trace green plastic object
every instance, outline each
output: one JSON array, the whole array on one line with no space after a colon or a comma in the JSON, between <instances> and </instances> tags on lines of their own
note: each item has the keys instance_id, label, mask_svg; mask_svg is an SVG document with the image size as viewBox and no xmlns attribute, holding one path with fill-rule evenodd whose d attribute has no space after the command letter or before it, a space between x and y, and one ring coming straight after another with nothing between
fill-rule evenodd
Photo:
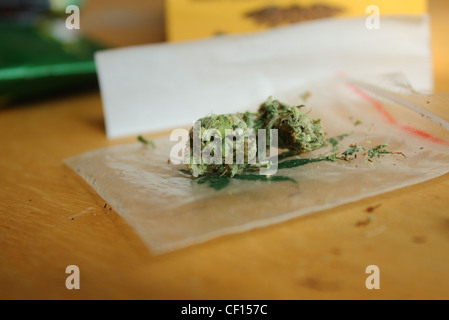
<instances>
[{"instance_id":1,"label":"green plastic object","mask_svg":"<svg viewBox=\"0 0 449 320\"><path fill-rule=\"evenodd\" d=\"M0 21L0 107L33 98L53 96L87 87L97 87L96 69L94 59L94 52L105 48L105 47L81 35L79 30L66 29L64 18L32 20L28 19Z\"/></svg>"}]
</instances>

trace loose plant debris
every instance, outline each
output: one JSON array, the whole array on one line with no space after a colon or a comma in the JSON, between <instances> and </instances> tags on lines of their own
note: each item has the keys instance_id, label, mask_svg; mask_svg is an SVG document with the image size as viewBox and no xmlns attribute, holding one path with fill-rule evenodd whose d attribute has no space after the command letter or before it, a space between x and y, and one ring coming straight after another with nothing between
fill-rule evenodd
<instances>
[{"instance_id":1,"label":"loose plant debris","mask_svg":"<svg viewBox=\"0 0 449 320\"><path fill-rule=\"evenodd\" d=\"M380 202L379 204L378 204L374 206L370 206L367 208L366 209L367 212L369 213L373 212L373 211L381 206Z\"/></svg>"},{"instance_id":2,"label":"loose plant debris","mask_svg":"<svg viewBox=\"0 0 449 320\"><path fill-rule=\"evenodd\" d=\"M366 226L371 223L371 221L375 218L371 215L369 215L366 219L358 221L357 223L356 221L356 225L357 227Z\"/></svg>"},{"instance_id":3,"label":"loose plant debris","mask_svg":"<svg viewBox=\"0 0 449 320\"><path fill-rule=\"evenodd\" d=\"M383 144L371 148L366 152L362 155L367 156L368 162L373 162L372 158L379 158L384 155L388 154L395 155L393 154L402 155L405 159L406 157L405 153L394 151L390 151L385 149L389 144ZM357 154L361 151L367 151L362 145L351 144L348 149L341 153L340 157L335 155L335 159L345 160L349 162L354 159L357 158Z\"/></svg>"},{"instance_id":4,"label":"loose plant debris","mask_svg":"<svg viewBox=\"0 0 449 320\"><path fill-rule=\"evenodd\" d=\"M340 159L345 160L347 161L351 159L350 155L351 156L355 156L353 158L355 158L358 156L355 154L361 150L365 150L363 146L351 144L348 149L341 153L343 157L340 157Z\"/></svg>"},{"instance_id":5,"label":"loose plant debris","mask_svg":"<svg viewBox=\"0 0 449 320\"><path fill-rule=\"evenodd\" d=\"M330 152L335 152L338 150L339 146L339 142L343 140L346 137L352 134L353 133L345 133L347 134L342 134L335 137L332 137L328 139L328 141L332 146Z\"/></svg>"},{"instance_id":6,"label":"loose plant debris","mask_svg":"<svg viewBox=\"0 0 449 320\"><path fill-rule=\"evenodd\" d=\"M371 159L375 157L379 158L384 154L399 154L406 158L406 156L401 152L392 152L385 149L388 145L389 144L382 144L384 145L379 145L368 150L368 157Z\"/></svg>"},{"instance_id":7,"label":"loose plant debris","mask_svg":"<svg viewBox=\"0 0 449 320\"><path fill-rule=\"evenodd\" d=\"M154 141L150 140L149 140L145 138L141 135L140 134L137 138L138 141L142 143L147 145L151 145L154 149L156 147Z\"/></svg>"}]
</instances>

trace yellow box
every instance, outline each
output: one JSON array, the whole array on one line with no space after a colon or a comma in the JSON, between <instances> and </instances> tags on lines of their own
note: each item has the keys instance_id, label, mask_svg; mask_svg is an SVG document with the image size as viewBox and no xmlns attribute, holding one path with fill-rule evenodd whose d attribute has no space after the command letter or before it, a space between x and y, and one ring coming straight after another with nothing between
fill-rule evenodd
<instances>
[{"instance_id":1,"label":"yellow box","mask_svg":"<svg viewBox=\"0 0 449 320\"><path fill-rule=\"evenodd\" d=\"M427 0L357 0L262 0L166 0L166 24L167 40L174 41L202 38L223 34L242 33L266 29L272 27L316 19L332 17L340 18L340 17L369 16L372 12L367 7L371 5L377 6L380 15L403 14L422 14L427 12Z\"/></svg>"}]
</instances>

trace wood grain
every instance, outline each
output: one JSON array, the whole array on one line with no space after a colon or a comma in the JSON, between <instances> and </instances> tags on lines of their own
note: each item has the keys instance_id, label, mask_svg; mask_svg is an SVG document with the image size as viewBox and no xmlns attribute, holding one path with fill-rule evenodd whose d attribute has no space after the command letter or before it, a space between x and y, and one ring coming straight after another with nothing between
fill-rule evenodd
<instances>
[{"instance_id":1,"label":"wood grain","mask_svg":"<svg viewBox=\"0 0 449 320\"><path fill-rule=\"evenodd\" d=\"M61 159L84 151L125 142L129 140L108 141L105 137L99 92L95 91L28 104L0 111L0 298L5 299L420 299L449 299L449 174L430 181L265 228L224 237L161 256L153 256L134 232L86 183L62 163ZM432 20L436 89L440 92L449 92L447 35L449 26L447 16L449 8L446 1L429 1ZM65 267L74 264L79 266L81 274L81 290L67 290L65 286ZM381 269L381 290L367 290L365 286L365 267L374 264ZM163 24L159 23L157 32L133 36L126 44L161 40ZM152 13L162 15L162 2L155 2ZM369 214L375 218L369 223L363 223ZM381 204L368 214L366 209Z\"/></svg>"}]
</instances>

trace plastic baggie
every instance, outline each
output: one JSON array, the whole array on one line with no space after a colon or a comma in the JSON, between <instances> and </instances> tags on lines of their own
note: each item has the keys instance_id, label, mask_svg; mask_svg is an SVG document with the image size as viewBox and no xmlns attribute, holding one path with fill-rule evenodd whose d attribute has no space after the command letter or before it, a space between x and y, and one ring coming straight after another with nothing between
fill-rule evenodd
<instances>
[{"instance_id":1,"label":"plastic baggie","mask_svg":"<svg viewBox=\"0 0 449 320\"><path fill-rule=\"evenodd\" d=\"M400 76L389 76L368 82L343 78L325 80L272 96L281 101L291 105L306 104L306 109L313 118L320 118L328 141L326 146L312 152L295 155L279 161L279 169L275 175L258 179L239 179L224 177L194 179L183 171L183 165L169 164L170 151L175 143L166 136L154 140L155 147L138 143L101 149L68 158L64 161L92 186L135 230L153 253L162 253L224 235L269 225L417 183L445 174L449 171L449 125L441 115L448 114L449 97L442 95L416 93ZM298 166L281 166L281 162L302 159L322 159L334 153L338 158L333 161L317 161ZM348 160L337 159L352 146L357 146L360 150ZM369 154L377 147L392 153ZM256 110L262 100L254 103L249 109Z\"/></svg>"}]
</instances>

